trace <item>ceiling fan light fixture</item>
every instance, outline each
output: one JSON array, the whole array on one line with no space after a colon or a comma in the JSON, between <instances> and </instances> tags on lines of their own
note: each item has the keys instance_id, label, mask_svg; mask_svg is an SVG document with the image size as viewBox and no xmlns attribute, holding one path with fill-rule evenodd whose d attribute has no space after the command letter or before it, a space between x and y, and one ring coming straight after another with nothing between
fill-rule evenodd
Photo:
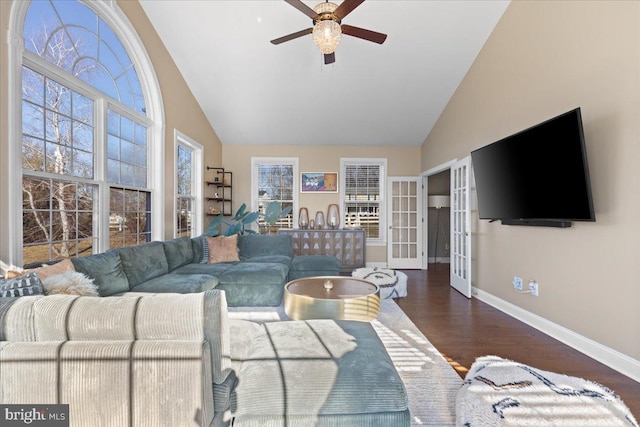
<instances>
[{"instance_id":1,"label":"ceiling fan light fixture","mask_svg":"<svg viewBox=\"0 0 640 427\"><path fill-rule=\"evenodd\" d=\"M342 33L340 23L332 13L339 7L335 4L327 1L319 4L314 7L314 11L318 14L318 18L314 21L314 25L312 33L314 43L317 45L323 54L330 54L334 52L340 41Z\"/></svg>"}]
</instances>

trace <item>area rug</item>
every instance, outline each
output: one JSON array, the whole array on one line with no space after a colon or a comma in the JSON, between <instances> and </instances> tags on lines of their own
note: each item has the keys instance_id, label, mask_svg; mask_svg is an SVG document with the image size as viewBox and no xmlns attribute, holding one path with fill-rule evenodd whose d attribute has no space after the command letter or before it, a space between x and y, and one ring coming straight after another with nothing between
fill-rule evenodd
<instances>
[{"instance_id":1,"label":"area rug","mask_svg":"<svg viewBox=\"0 0 640 427\"><path fill-rule=\"evenodd\" d=\"M431 426L446 427L455 425L455 408L456 394L464 382L438 351L419 330L393 300L382 300L380 312L376 320L372 324L385 346L407 390L412 422L412 426ZM282 307L230 307L229 312L230 318L244 319L259 322L268 322L289 320Z\"/></svg>"}]
</instances>

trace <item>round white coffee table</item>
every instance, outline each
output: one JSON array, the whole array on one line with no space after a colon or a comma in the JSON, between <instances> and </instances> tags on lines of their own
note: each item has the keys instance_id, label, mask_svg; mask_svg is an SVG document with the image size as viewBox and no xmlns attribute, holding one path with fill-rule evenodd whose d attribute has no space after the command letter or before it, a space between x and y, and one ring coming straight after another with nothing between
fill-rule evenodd
<instances>
[{"instance_id":1,"label":"round white coffee table","mask_svg":"<svg viewBox=\"0 0 640 427\"><path fill-rule=\"evenodd\" d=\"M293 280L285 285L284 298L284 308L288 317L294 320L321 319L350 320L371 321L377 317L380 306L379 286L367 281L345 276L318 276Z\"/></svg>"}]
</instances>

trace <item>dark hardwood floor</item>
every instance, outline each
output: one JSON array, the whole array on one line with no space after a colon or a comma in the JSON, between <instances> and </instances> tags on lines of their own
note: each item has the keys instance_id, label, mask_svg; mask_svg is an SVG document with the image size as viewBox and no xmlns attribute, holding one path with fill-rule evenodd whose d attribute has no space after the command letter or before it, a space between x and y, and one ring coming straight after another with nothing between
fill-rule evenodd
<instances>
[{"instance_id":1,"label":"dark hardwood floor","mask_svg":"<svg viewBox=\"0 0 640 427\"><path fill-rule=\"evenodd\" d=\"M486 355L495 355L524 363L541 369L584 378L603 384L619 395L637 419L640 419L640 384L578 351L475 298L467 299L449 286L449 264L434 264L429 266L429 270L403 270L408 276L408 296L394 300L463 378L476 357Z\"/></svg>"}]
</instances>

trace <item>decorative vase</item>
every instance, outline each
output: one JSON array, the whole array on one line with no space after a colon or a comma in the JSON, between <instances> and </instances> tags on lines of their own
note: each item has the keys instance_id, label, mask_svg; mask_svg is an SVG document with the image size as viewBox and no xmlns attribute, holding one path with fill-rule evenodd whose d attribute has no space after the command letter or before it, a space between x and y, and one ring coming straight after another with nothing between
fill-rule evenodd
<instances>
[{"instance_id":1,"label":"decorative vase","mask_svg":"<svg viewBox=\"0 0 640 427\"><path fill-rule=\"evenodd\" d=\"M309 220L308 211L306 207L302 207L299 211L299 228L302 229L307 229L309 225Z\"/></svg>"},{"instance_id":2,"label":"decorative vase","mask_svg":"<svg viewBox=\"0 0 640 427\"><path fill-rule=\"evenodd\" d=\"M309 222L309 228L311 229L315 229L315 223L314 219L311 219Z\"/></svg>"},{"instance_id":3,"label":"decorative vase","mask_svg":"<svg viewBox=\"0 0 640 427\"><path fill-rule=\"evenodd\" d=\"M328 206L327 217L327 224L331 229L335 229L339 227L340 223L339 205L335 204L331 204Z\"/></svg>"},{"instance_id":4,"label":"decorative vase","mask_svg":"<svg viewBox=\"0 0 640 427\"><path fill-rule=\"evenodd\" d=\"M315 228L318 229L323 229L324 227L325 222L324 221L324 213L321 211L317 211L315 218Z\"/></svg>"}]
</instances>

